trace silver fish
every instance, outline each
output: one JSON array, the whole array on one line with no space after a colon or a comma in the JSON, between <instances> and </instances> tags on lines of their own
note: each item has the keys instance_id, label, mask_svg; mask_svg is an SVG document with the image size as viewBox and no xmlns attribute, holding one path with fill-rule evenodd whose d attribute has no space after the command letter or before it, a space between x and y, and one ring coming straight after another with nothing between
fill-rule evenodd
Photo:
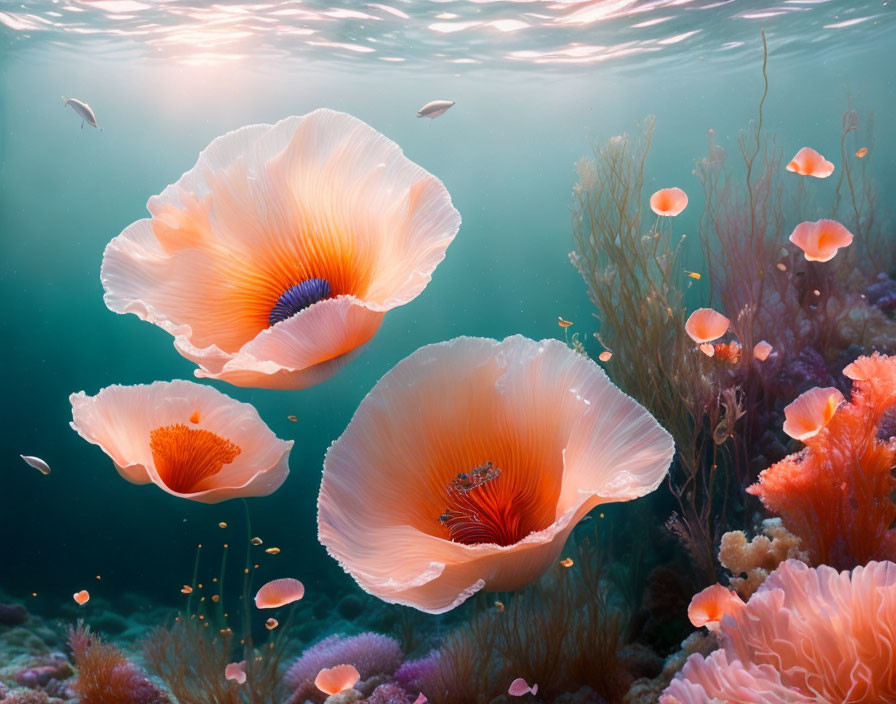
<instances>
[{"instance_id":1,"label":"silver fish","mask_svg":"<svg viewBox=\"0 0 896 704\"><path fill-rule=\"evenodd\" d=\"M82 123L81 128L83 128L85 122L94 127L98 127L97 121L94 113L88 104L73 98L66 98L62 96L63 103L72 108L75 113L82 119Z\"/></svg>"},{"instance_id":2,"label":"silver fish","mask_svg":"<svg viewBox=\"0 0 896 704\"><path fill-rule=\"evenodd\" d=\"M426 117L433 119L443 114L456 103L454 101L442 100L435 100L426 104L418 110L417 117Z\"/></svg>"},{"instance_id":3,"label":"silver fish","mask_svg":"<svg viewBox=\"0 0 896 704\"><path fill-rule=\"evenodd\" d=\"M49 475L51 471L49 466L46 462L39 458L34 456L31 456L19 455L27 464L36 469L44 475Z\"/></svg>"}]
</instances>

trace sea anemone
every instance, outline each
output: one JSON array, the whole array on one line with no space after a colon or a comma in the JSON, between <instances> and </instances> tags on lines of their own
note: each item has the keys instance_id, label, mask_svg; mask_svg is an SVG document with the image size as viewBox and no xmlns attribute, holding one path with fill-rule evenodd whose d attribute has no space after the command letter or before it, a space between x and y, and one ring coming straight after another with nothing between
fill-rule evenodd
<instances>
[{"instance_id":1,"label":"sea anemone","mask_svg":"<svg viewBox=\"0 0 896 704\"><path fill-rule=\"evenodd\" d=\"M826 262L834 258L840 248L847 247L852 243L854 238L847 228L837 221L826 219L821 219L815 222L809 221L803 222L796 226L789 238L791 242L803 251L805 259L809 261Z\"/></svg>"},{"instance_id":2,"label":"sea anemone","mask_svg":"<svg viewBox=\"0 0 896 704\"><path fill-rule=\"evenodd\" d=\"M107 307L118 313L133 313L173 334L176 350L199 365L196 376L220 379L239 386L286 389L312 386L332 376L375 334L386 311L409 302L422 292L459 228L460 219L442 182L405 157L399 147L368 125L346 114L321 109L300 117L289 117L274 125L250 125L215 139L200 155L195 166L146 205L153 217L134 222L106 247L101 273Z\"/></svg>"},{"instance_id":3,"label":"sea anemone","mask_svg":"<svg viewBox=\"0 0 896 704\"><path fill-rule=\"evenodd\" d=\"M832 174L835 168L834 164L823 157L820 153L813 149L808 147L802 147L787 165L785 170L802 175L812 176L818 178L826 178Z\"/></svg>"},{"instance_id":4,"label":"sea anemone","mask_svg":"<svg viewBox=\"0 0 896 704\"><path fill-rule=\"evenodd\" d=\"M535 580L557 557L574 525L598 504L635 499L654 490L664 478L673 453L672 439L643 407L617 389L594 362L555 340L536 342L517 335L501 341L464 337L421 348L386 374L362 402L345 432L327 452L318 504L319 540L366 591L388 602L409 605L434 614L450 610L481 589L512 591Z\"/></svg>"},{"instance_id":5,"label":"sea anemone","mask_svg":"<svg viewBox=\"0 0 896 704\"><path fill-rule=\"evenodd\" d=\"M896 701L896 679L892 665L896 642L896 563L876 562L839 573L826 565L813 570L797 560L783 563L742 608L723 617L720 626L721 649L706 657L694 654L660 698L660 704L706 704L722 701L732 704L818 704L825 701L849 704L876 704Z\"/></svg>"},{"instance_id":6,"label":"sea anemone","mask_svg":"<svg viewBox=\"0 0 896 704\"><path fill-rule=\"evenodd\" d=\"M120 475L134 484L153 483L172 495L207 503L214 503L237 497L270 495L283 483L288 473L288 458L293 442L278 439L261 419L253 406L232 399L213 388L186 381L176 380L145 385L105 387L93 398L81 392L70 395L73 415L72 428L86 440L99 446L111 458Z\"/></svg>"},{"instance_id":7,"label":"sea anemone","mask_svg":"<svg viewBox=\"0 0 896 704\"><path fill-rule=\"evenodd\" d=\"M679 215L686 207L688 203L688 198L685 192L681 188L675 187L662 189L654 193L650 199L650 206L654 213L662 217L673 217Z\"/></svg>"}]
</instances>

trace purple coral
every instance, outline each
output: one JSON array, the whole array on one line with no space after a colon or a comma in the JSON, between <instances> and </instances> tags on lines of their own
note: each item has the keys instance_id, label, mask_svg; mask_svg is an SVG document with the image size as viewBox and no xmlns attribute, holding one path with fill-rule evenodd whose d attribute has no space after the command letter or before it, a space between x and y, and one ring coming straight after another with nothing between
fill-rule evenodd
<instances>
[{"instance_id":1,"label":"purple coral","mask_svg":"<svg viewBox=\"0 0 896 704\"><path fill-rule=\"evenodd\" d=\"M866 289L865 294L869 303L888 313L892 311L896 308L896 282L884 273L879 273L875 282Z\"/></svg>"},{"instance_id":2,"label":"purple coral","mask_svg":"<svg viewBox=\"0 0 896 704\"><path fill-rule=\"evenodd\" d=\"M407 661L401 665L395 673L394 678L397 682L410 692L419 693L423 682L431 679L439 669L440 657L438 650L433 650L430 654L422 658Z\"/></svg>"},{"instance_id":3,"label":"purple coral","mask_svg":"<svg viewBox=\"0 0 896 704\"><path fill-rule=\"evenodd\" d=\"M293 693L289 701L301 703L308 699L315 701L323 701L323 695L314 685L314 680L322 669L341 664L351 664L358 670L362 681L377 675L392 675L401 664L404 656L398 641L390 637L369 632L350 637L336 635L325 638L307 649L303 653L288 670L284 677L284 684Z\"/></svg>"},{"instance_id":4,"label":"purple coral","mask_svg":"<svg viewBox=\"0 0 896 704\"><path fill-rule=\"evenodd\" d=\"M367 704L411 704L412 699L406 691L400 686L394 683L387 683L379 686L371 693L367 700Z\"/></svg>"}]
</instances>

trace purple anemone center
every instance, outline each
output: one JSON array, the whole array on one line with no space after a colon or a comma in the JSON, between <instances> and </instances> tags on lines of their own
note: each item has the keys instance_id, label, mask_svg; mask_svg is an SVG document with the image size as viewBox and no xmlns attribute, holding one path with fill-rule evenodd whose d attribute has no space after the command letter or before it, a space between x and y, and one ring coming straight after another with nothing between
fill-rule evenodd
<instances>
[{"instance_id":1,"label":"purple anemone center","mask_svg":"<svg viewBox=\"0 0 896 704\"><path fill-rule=\"evenodd\" d=\"M318 278L311 278L289 288L278 299L269 316L269 325L274 325L289 318L313 304L330 296L331 290L330 284L326 280Z\"/></svg>"}]
</instances>

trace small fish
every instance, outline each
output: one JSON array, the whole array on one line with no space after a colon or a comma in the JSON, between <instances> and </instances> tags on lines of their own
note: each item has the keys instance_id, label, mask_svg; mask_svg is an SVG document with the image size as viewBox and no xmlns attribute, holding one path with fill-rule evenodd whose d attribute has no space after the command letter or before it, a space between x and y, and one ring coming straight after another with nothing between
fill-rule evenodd
<instances>
[{"instance_id":1,"label":"small fish","mask_svg":"<svg viewBox=\"0 0 896 704\"><path fill-rule=\"evenodd\" d=\"M38 470L42 475L50 475L51 470L48 464L40 458L33 456L20 455L21 458L30 466Z\"/></svg>"},{"instance_id":2,"label":"small fish","mask_svg":"<svg viewBox=\"0 0 896 704\"><path fill-rule=\"evenodd\" d=\"M868 152L868 148L864 147L863 147L856 151L855 156L860 159L865 157L866 156Z\"/></svg>"},{"instance_id":3,"label":"small fish","mask_svg":"<svg viewBox=\"0 0 896 704\"><path fill-rule=\"evenodd\" d=\"M558 316L558 325L562 328L567 328L573 325L573 323L564 319L563 318Z\"/></svg>"},{"instance_id":4,"label":"small fish","mask_svg":"<svg viewBox=\"0 0 896 704\"><path fill-rule=\"evenodd\" d=\"M289 415L288 414L287 419L292 422L297 422L298 420L297 416L295 415Z\"/></svg>"},{"instance_id":5,"label":"small fish","mask_svg":"<svg viewBox=\"0 0 896 704\"><path fill-rule=\"evenodd\" d=\"M573 558L568 557L560 561L560 563L563 567L568 568L572 567L574 564Z\"/></svg>"},{"instance_id":6,"label":"small fish","mask_svg":"<svg viewBox=\"0 0 896 704\"><path fill-rule=\"evenodd\" d=\"M529 693L536 695L538 690L538 686L536 683L530 687L526 681L522 678L516 678L511 684L508 690L508 694L512 696L522 696Z\"/></svg>"},{"instance_id":7,"label":"small fish","mask_svg":"<svg viewBox=\"0 0 896 704\"><path fill-rule=\"evenodd\" d=\"M417 111L417 118L426 117L433 119L443 114L456 103L455 102L446 100L435 100L426 104Z\"/></svg>"},{"instance_id":8,"label":"small fish","mask_svg":"<svg viewBox=\"0 0 896 704\"><path fill-rule=\"evenodd\" d=\"M73 595L73 598L76 603L81 606L85 605L89 601L90 597L88 590L81 590Z\"/></svg>"},{"instance_id":9,"label":"small fish","mask_svg":"<svg viewBox=\"0 0 896 704\"><path fill-rule=\"evenodd\" d=\"M79 100L72 98L66 98L62 96L63 103L71 108L82 120L81 130L85 123L89 124L94 127L98 128L96 117L89 105Z\"/></svg>"},{"instance_id":10,"label":"small fish","mask_svg":"<svg viewBox=\"0 0 896 704\"><path fill-rule=\"evenodd\" d=\"M697 272L685 271L685 274L689 277L695 280L700 280L701 278L701 274Z\"/></svg>"}]
</instances>

